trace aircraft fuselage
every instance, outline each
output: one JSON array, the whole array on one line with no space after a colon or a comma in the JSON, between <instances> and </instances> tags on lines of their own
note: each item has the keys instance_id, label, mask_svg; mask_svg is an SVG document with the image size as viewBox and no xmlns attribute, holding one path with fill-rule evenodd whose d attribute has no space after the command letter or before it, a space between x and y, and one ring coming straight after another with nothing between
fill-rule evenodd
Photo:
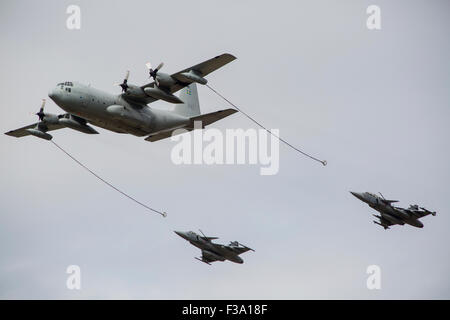
<instances>
[{"instance_id":1,"label":"aircraft fuselage","mask_svg":"<svg viewBox=\"0 0 450 320\"><path fill-rule=\"evenodd\" d=\"M49 97L61 108L67 112L85 119L90 123L96 126L119 133L128 133L137 136L144 136L156 132L172 128L181 127L189 123L189 118L178 115L169 111L154 109L142 104L134 103L129 102L120 95L116 95L105 92L92 87L73 82L67 82L59 84L49 92Z\"/></svg>"},{"instance_id":2,"label":"aircraft fuselage","mask_svg":"<svg viewBox=\"0 0 450 320\"><path fill-rule=\"evenodd\" d=\"M372 208L379 212L383 218L394 224L404 225L405 223L415 227L422 228L423 226L422 222L415 217L409 214L403 208L395 207L393 206L384 199L368 192L362 193L350 192L360 200L368 204Z\"/></svg>"}]
</instances>

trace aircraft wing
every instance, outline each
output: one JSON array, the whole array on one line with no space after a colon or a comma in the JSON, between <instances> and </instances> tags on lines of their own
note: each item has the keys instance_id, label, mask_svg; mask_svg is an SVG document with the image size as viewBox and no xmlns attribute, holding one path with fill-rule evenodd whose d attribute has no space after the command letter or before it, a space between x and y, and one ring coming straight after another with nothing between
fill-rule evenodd
<instances>
[{"instance_id":1,"label":"aircraft wing","mask_svg":"<svg viewBox=\"0 0 450 320\"><path fill-rule=\"evenodd\" d=\"M431 214L432 216L436 215L436 212L432 212L426 209L421 207L419 210L404 209L406 211L412 215L417 218L421 218Z\"/></svg>"},{"instance_id":2,"label":"aircraft wing","mask_svg":"<svg viewBox=\"0 0 450 320\"><path fill-rule=\"evenodd\" d=\"M22 137L30 135L30 133L26 130L36 128L37 124L39 123L35 123L30 125L21 128L9 131L4 134L15 137ZM40 129L45 132L50 131L57 130L65 127L64 125L60 124L48 124L40 123Z\"/></svg>"},{"instance_id":3,"label":"aircraft wing","mask_svg":"<svg viewBox=\"0 0 450 320\"><path fill-rule=\"evenodd\" d=\"M227 245L227 248L233 251L238 254L238 255L248 251L254 251L254 250L246 246L241 244L236 241L232 241L228 247Z\"/></svg>"},{"instance_id":4,"label":"aircraft wing","mask_svg":"<svg viewBox=\"0 0 450 320\"><path fill-rule=\"evenodd\" d=\"M192 83L193 81L186 78L181 75L183 73L188 72L192 70L198 73L203 77L222 67L223 66L236 59L236 57L230 54L226 53L208 60L175 73L170 76L174 79L178 81L174 84L168 88L165 88L168 92L172 94ZM142 89L155 86L155 82L152 82L145 85L141 86ZM146 104L156 101L157 99L149 97L144 100Z\"/></svg>"},{"instance_id":5,"label":"aircraft wing","mask_svg":"<svg viewBox=\"0 0 450 320\"><path fill-rule=\"evenodd\" d=\"M232 247L232 250L238 254L238 255L248 251L254 251L253 249L246 247Z\"/></svg>"},{"instance_id":6,"label":"aircraft wing","mask_svg":"<svg viewBox=\"0 0 450 320\"><path fill-rule=\"evenodd\" d=\"M17 129L6 132L5 134L10 136L17 137L22 137L27 136L32 134L27 129L37 129L43 133L64 128L68 128L88 134L99 134L95 129L88 125L86 120L80 117L76 116L66 113L67 114L56 115L52 115L51 121L45 121L37 122L33 124Z\"/></svg>"},{"instance_id":7,"label":"aircraft wing","mask_svg":"<svg viewBox=\"0 0 450 320\"><path fill-rule=\"evenodd\" d=\"M193 66L185 69L176 73L172 75L173 78L178 79L183 79L183 82L189 79L179 76L183 73L191 71L195 71L203 77L209 74L227 64L236 59L236 57L230 54L226 53L215 57ZM189 80L191 84L193 82Z\"/></svg>"}]
</instances>

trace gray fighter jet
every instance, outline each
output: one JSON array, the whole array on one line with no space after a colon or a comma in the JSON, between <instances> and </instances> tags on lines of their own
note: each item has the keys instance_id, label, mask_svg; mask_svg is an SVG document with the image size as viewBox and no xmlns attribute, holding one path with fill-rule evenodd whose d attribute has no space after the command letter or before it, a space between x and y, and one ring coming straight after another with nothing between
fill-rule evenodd
<instances>
[{"instance_id":1,"label":"gray fighter jet","mask_svg":"<svg viewBox=\"0 0 450 320\"><path fill-rule=\"evenodd\" d=\"M31 135L48 140L52 139L49 131L66 128L89 134L94 134L98 133L90 124L118 133L126 133L141 137L147 135L146 141L155 141L170 137L176 129L184 129L190 131L194 129L194 122L202 121L202 128L238 111L231 109L226 109L201 115L196 84L207 84L205 76L237 58L230 54L223 54L171 75L159 72L162 67L162 63L154 70L149 63L147 65L152 82L142 86L138 86L128 83L129 73L128 70L122 83L118 84L122 89L122 93L118 95L101 91L90 86L70 81L60 83L47 94L55 103L68 113L57 115L44 112L45 98L37 115L40 120L36 123L4 133L11 136L20 137ZM146 105L158 100L163 100L175 104L175 108L171 111L154 109ZM174 93L183 89L179 97L175 96Z\"/></svg>"},{"instance_id":2,"label":"gray fighter jet","mask_svg":"<svg viewBox=\"0 0 450 320\"><path fill-rule=\"evenodd\" d=\"M210 265L211 262L228 260L236 263L243 264L243 259L239 255L250 250L255 251L241 244L236 241L232 241L229 245L225 245L213 243L212 240L219 239L216 237L208 237L203 234L200 229L202 236L199 235L192 231L185 232L177 231L173 231L178 235L192 244L198 248L202 250L202 255L200 258L194 257L198 260Z\"/></svg>"},{"instance_id":3,"label":"gray fighter jet","mask_svg":"<svg viewBox=\"0 0 450 320\"><path fill-rule=\"evenodd\" d=\"M405 223L418 228L423 228L423 224L418 219L430 214L435 216L437 212L432 212L424 208L417 205L410 205L407 209L391 205L399 200L387 200L380 192L380 196L367 192L360 193L356 192L349 192L360 200L368 204L372 208L378 211L382 215L372 215L380 220L378 221L372 221L375 223L385 228L383 229L389 229L389 226L396 225L404 225Z\"/></svg>"}]
</instances>

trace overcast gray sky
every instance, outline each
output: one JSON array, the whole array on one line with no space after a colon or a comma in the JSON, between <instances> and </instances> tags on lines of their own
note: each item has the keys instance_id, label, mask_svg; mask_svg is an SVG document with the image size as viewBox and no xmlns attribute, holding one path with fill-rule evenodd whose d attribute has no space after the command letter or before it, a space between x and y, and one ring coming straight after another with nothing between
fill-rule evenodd
<instances>
[{"instance_id":1,"label":"overcast gray sky","mask_svg":"<svg viewBox=\"0 0 450 320\"><path fill-rule=\"evenodd\" d=\"M233 53L238 59L207 77L212 85L268 127L279 129L284 138L329 162L326 168L280 145L280 174L260 177L258 165L177 166L170 161L170 152L175 143L169 140L149 143L140 138L99 129L100 135L90 136L67 129L54 132L54 140L107 179L144 202L170 213L166 219L153 215L101 184L48 142L31 137L17 139L1 134L0 233L0 298L52 298L223 299L230 298L311 299L371 299L450 298L449 204L450 68L450 3L446 1L190 1L0 1L0 82L3 114L0 121L3 133L34 121L41 100L60 81L79 81L110 92L121 92L111 84L121 81L127 68L131 71L130 82L141 85L148 81L144 62L165 63L164 71L172 73L224 52ZM403 207L415 202L438 212L437 217L424 217L424 229L397 226L386 231L371 222L373 212L347 191L381 191L386 197L400 200ZM257 250L243 255L245 264L219 263L209 266L192 259L201 253L171 231L199 229L224 241L237 240ZM205 87L198 88L203 113L229 107ZM366 29L366 7L372 3L381 7L382 29L374 32ZM238 113L212 125L216 128L255 128L254 124ZM66 289L66 267L73 264L81 266L82 290ZM72 3L81 7L81 30L66 29L66 7ZM366 289L366 267L373 264L381 266L381 290ZM49 99L47 112L63 112ZM167 102L157 102L151 106L167 108Z\"/></svg>"}]
</instances>

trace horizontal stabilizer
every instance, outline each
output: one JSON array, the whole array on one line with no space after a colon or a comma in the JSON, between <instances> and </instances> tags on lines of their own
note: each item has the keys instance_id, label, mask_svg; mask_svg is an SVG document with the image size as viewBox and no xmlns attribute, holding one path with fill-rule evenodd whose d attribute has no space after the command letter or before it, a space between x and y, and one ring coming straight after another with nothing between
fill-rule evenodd
<instances>
[{"instance_id":1,"label":"horizontal stabilizer","mask_svg":"<svg viewBox=\"0 0 450 320\"><path fill-rule=\"evenodd\" d=\"M194 123L194 121L201 121L203 127L213 123L226 117L238 112L237 110L233 109L223 109L225 110L221 110L214 112L205 114L197 116L191 118L192 123Z\"/></svg>"},{"instance_id":2,"label":"horizontal stabilizer","mask_svg":"<svg viewBox=\"0 0 450 320\"><path fill-rule=\"evenodd\" d=\"M176 135L180 134L185 133L185 131L181 131L174 134L174 130L175 131L180 128L176 128L169 130L165 131L161 131L150 135L144 140L148 141L153 142L168 138L172 136L172 135ZM187 131L191 131L194 129L192 128L183 128L181 129L185 129Z\"/></svg>"},{"instance_id":3,"label":"horizontal stabilizer","mask_svg":"<svg viewBox=\"0 0 450 320\"><path fill-rule=\"evenodd\" d=\"M151 134L144 140L148 141L153 142L168 138L172 136L175 130L180 129L185 129L186 131L190 131L194 130L194 121L202 121L202 129L207 125L211 124L228 116L237 112L237 110L233 109L225 109L214 112L205 114L193 117L190 118L191 124L187 126L178 128L168 129L170 130L161 131ZM185 132L181 131L174 134L181 134Z\"/></svg>"}]
</instances>

